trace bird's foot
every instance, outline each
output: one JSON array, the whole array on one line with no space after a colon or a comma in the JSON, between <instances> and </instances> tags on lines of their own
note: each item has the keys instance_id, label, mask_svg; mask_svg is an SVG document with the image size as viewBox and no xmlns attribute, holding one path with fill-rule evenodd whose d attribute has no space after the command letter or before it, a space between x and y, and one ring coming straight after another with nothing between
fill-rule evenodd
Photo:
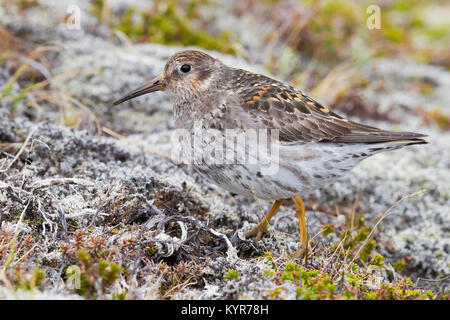
<instances>
[{"instance_id":1,"label":"bird's foot","mask_svg":"<svg viewBox=\"0 0 450 320\"><path fill-rule=\"evenodd\" d=\"M289 253L289 256L294 259L298 259L303 257L305 256L307 252L307 248L305 247L301 247L301 248L293 252Z\"/></svg>"},{"instance_id":2,"label":"bird's foot","mask_svg":"<svg viewBox=\"0 0 450 320\"><path fill-rule=\"evenodd\" d=\"M267 228L267 225L262 225L258 224L256 227L246 233L246 238L255 237L255 240L260 240L264 234L268 234L269 232Z\"/></svg>"},{"instance_id":3,"label":"bird's foot","mask_svg":"<svg viewBox=\"0 0 450 320\"><path fill-rule=\"evenodd\" d=\"M279 199L274 202L271 208L268 213L264 216L258 225L253 229L247 232L246 236L247 238L251 237L255 237L256 240L260 240L263 235L263 234L267 234L269 233L267 227L271 218L275 215L279 208L282 204L284 200L283 199Z\"/></svg>"}]
</instances>

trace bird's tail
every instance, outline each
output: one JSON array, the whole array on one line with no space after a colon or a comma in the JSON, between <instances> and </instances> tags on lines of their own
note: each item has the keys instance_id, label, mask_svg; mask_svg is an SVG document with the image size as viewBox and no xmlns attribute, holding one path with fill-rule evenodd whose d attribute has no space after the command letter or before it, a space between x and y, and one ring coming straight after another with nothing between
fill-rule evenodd
<instances>
[{"instance_id":1,"label":"bird's tail","mask_svg":"<svg viewBox=\"0 0 450 320\"><path fill-rule=\"evenodd\" d=\"M424 139L426 135L418 133L410 132L398 132L383 130L376 130L378 131L366 132L356 131L337 137L333 139L334 142L357 143L375 144L382 143L388 143L408 145L419 144L425 144L428 142Z\"/></svg>"},{"instance_id":2,"label":"bird's tail","mask_svg":"<svg viewBox=\"0 0 450 320\"><path fill-rule=\"evenodd\" d=\"M369 148L370 151L376 153L383 151L393 150L402 148L406 146L421 144L427 144L428 142L424 139L427 135L417 133L409 132L387 132L390 134L383 137L381 136L376 137L370 142L364 142L370 145Z\"/></svg>"}]
</instances>

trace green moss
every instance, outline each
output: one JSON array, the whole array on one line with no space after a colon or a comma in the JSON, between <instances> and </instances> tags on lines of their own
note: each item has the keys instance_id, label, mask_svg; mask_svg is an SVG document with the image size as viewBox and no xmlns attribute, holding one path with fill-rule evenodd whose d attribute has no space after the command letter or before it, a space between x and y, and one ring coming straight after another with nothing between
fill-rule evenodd
<instances>
[{"instance_id":1,"label":"green moss","mask_svg":"<svg viewBox=\"0 0 450 320\"><path fill-rule=\"evenodd\" d=\"M296 292L297 299L307 300L318 299L331 299L336 293L336 286L329 275L318 270L308 270L293 262L289 262L285 264L284 272L281 275L281 281L292 281L297 285Z\"/></svg>"},{"instance_id":2,"label":"green moss","mask_svg":"<svg viewBox=\"0 0 450 320\"><path fill-rule=\"evenodd\" d=\"M380 267L384 266L384 257L379 254L377 254L371 259L370 264L371 265Z\"/></svg>"},{"instance_id":3,"label":"green moss","mask_svg":"<svg viewBox=\"0 0 450 320\"><path fill-rule=\"evenodd\" d=\"M407 277L407 278L404 279L404 282L409 286L413 286L413 283L411 279Z\"/></svg>"},{"instance_id":4,"label":"green moss","mask_svg":"<svg viewBox=\"0 0 450 320\"><path fill-rule=\"evenodd\" d=\"M296 292L297 298L301 299L302 300L317 300L317 297L314 291L312 290L304 290L301 288L297 288Z\"/></svg>"},{"instance_id":5,"label":"green moss","mask_svg":"<svg viewBox=\"0 0 450 320\"><path fill-rule=\"evenodd\" d=\"M277 267L275 261L272 256L271 252L264 252L264 256L265 258L264 263L266 264L272 269L276 271L279 269Z\"/></svg>"},{"instance_id":6,"label":"green moss","mask_svg":"<svg viewBox=\"0 0 450 320\"><path fill-rule=\"evenodd\" d=\"M348 283L353 286L357 288L359 288L361 286L360 283L360 279L358 279L355 275L347 273L345 273L346 278Z\"/></svg>"},{"instance_id":7,"label":"green moss","mask_svg":"<svg viewBox=\"0 0 450 320\"><path fill-rule=\"evenodd\" d=\"M322 226L322 233L326 236L334 232L335 230L334 231L334 226L331 224L326 225Z\"/></svg>"},{"instance_id":8,"label":"green moss","mask_svg":"<svg viewBox=\"0 0 450 320\"><path fill-rule=\"evenodd\" d=\"M377 294L376 293L371 291L367 291L365 294L365 299L372 300L377 300L378 298Z\"/></svg>"},{"instance_id":9,"label":"green moss","mask_svg":"<svg viewBox=\"0 0 450 320\"><path fill-rule=\"evenodd\" d=\"M375 242L373 239L369 239L364 246L360 252L360 257L363 261L367 261L369 259L370 255L374 249L375 247Z\"/></svg>"},{"instance_id":10,"label":"green moss","mask_svg":"<svg viewBox=\"0 0 450 320\"><path fill-rule=\"evenodd\" d=\"M361 242L367 239L368 233L368 231L365 227L364 229L359 231L354 237L355 242L356 241Z\"/></svg>"},{"instance_id":11,"label":"green moss","mask_svg":"<svg viewBox=\"0 0 450 320\"><path fill-rule=\"evenodd\" d=\"M425 29L425 33L433 40L443 40L449 37L449 31L450 25L444 25L430 27Z\"/></svg>"},{"instance_id":12,"label":"green moss","mask_svg":"<svg viewBox=\"0 0 450 320\"><path fill-rule=\"evenodd\" d=\"M274 272L273 270L268 268L269 269L265 269L264 272L264 276L271 278L273 277L275 273Z\"/></svg>"},{"instance_id":13,"label":"green moss","mask_svg":"<svg viewBox=\"0 0 450 320\"><path fill-rule=\"evenodd\" d=\"M418 297L423 293L420 290L416 289L412 290L408 289L407 290L401 291L401 295L400 297Z\"/></svg>"},{"instance_id":14,"label":"green moss","mask_svg":"<svg viewBox=\"0 0 450 320\"><path fill-rule=\"evenodd\" d=\"M111 286L116 282L122 272L126 273L119 264L100 258L101 255L97 254L97 250L102 246L102 239L98 237L92 237L88 239L83 233L77 231L75 240L80 248L76 253L73 263L67 264L65 271L65 278L73 283L75 291L86 298L93 298L97 297L99 293L103 293L111 290ZM118 293L112 292L113 299L118 299L127 293ZM67 252L68 248L62 248L63 253ZM85 248L85 244L89 244L89 249Z\"/></svg>"},{"instance_id":15,"label":"green moss","mask_svg":"<svg viewBox=\"0 0 450 320\"><path fill-rule=\"evenodd\" d=\"M277 297L278 295L282 293L282 290L279 288L276 288L268 290L268 294L273 298Z\"/></svg>"},{"instance_id":16,"label":"green moss","mask_svg":"<svg viewBox=\"0 0 450 320\"><path fill-rule=\"evenodd\" d=\"M294 262L289 262L285 264L285 271L287 272L291 272L299 269L300 267Z\"/></svg>"},{"instance_id":17,"label":"green moss","mask_svg":"<svg viewBox=\"0 0 450 320\"><path fill-rule=\"evenodd\" d=\"M84 263L89 263L90 259L91 258L87 250L82 249L77 252L77 256L80 261Z\"/></svg>"},{"instance_id":18,"label":"green moss","mask_svg":"<svg viewBox=\"0 0 450 320\"><path fill-rule=\"evenodd\" d=\"M113 300L125 300L128 292L126 291L128 290L123 290L125 291L115 293L113 296Z\"/></svg>"},{"instance_id":19,"label":"green moss","mask_svg":"<svg viewBox=\"0 0 450 320\"><path fill-rule=\"evenodd\" d=\"M348 217L345 226L341 227L339 240L335 242L333 246L330 248L330 252L335 252L341 244L344 249L340 251L341 256L345 256L353 258L355 254L359 253L358 259L363 262L368 262L372 257L372 253L376 245L375 240L368 238L372 228L368 226L363 214L358 214L353 222L350 216Z\"/></svg>"},{"instance_id":20,"label":"green moss","mask_svg":"<svg viewBox=\"0 0 450 320\"><path fill-rule=\"evenodd\" d=\"M293 275L291 274L293 273L285 272L284 272L281 277L282 280L285 281L289 280L293 281L294 279Z\"/></svg>"},{"instance_id":21,"label":"green moss","mask_svg":"<svg viewBox=\"0 0 450 320\"><path fill-rule=\"evenodd\" d=\"M40 285L42 281L45 277L44 275L44 271L41 268L37 267L36 268L33 272L31 278L29 282L29 286L30 290L32 290L36 287Z\"/></svg>"},{"instance_id":22,"label":"green moss","mask_svg":"<svg viewBox=\"0 0 450 320\"><path fill-rule=\"evenodd\" d=\"M12 282L14 285L15 289L21 288L22 289L28 291L33 291L36 287L40 286L45 277L44 272L39 266L34 269L29 277L28 281L27 278L25 270L19 267L14 271L14 279L13 277Z\"/></svg>"},{"instance_id":23,"label":"green moss","mask_svg":"<svg viewBox=\"0 0 450 320\"><path fill-rule=\"evenodd\" d=\"M342 296L341 295L340 300L357 300L357 298L356 298L354 293L348 290L346 290Z\"/></svg>"},{"instance_id":24,"label":"green moss","mask_svg":"<svg viewBox=\"0 0 450 320\"><path fill-rule=\"evenodd\" d=\"M147 255L152 256L153 256L158 252L158 248L155 245L151 244L146 248L146 251Z\"/></svg>"},{"instance_id":25,"label":"green moss","mask_svg":"<svg viewBox=\"0 0 450 320\"><path fill-rule=\"evenodd\" d=\"M87 297L90 295L91 287L91 283L90 278L87 274L83 273L81 274L80 275L80 284L79 288L76 289L76 292L81 295Z\"/></svg>"},{"instance_id":26,"label":"green moss","mask_svg":"<svg viewBox=\"0 0 450 320\"><path fill-rule=\"evenodd\" d=\"M394 270L397 271L401 271L406 265L406 263L404 259L400 259L396 261L393 264Z\"/></svg>"},{"instance_id":27,"label":"green moss","mask_svg":"<svg viewBox=\"0 0 450 320\"><path fill-rule=\"evenodd\" d=\"M392 42L399 43L404 42L406 37L406 35L404 29L400 27L394 25L390 25L384 29L384 35L386 39Z\"/></svg>"},{"instance_id":28,"label":"green moss","mask_svg":"<svg viewBox=\"0 0 450 320\"><path fill-rule=\"evenodd\" d=\"M239 275L237 271L235 269L231 269L225 273L224 277L226 281L236 280L239 279Z\"/></svg>"},{"instance_id":29,"label":"green moss","mask_svg":"<svg viewBox=\"0 0 450 320\"><path fill-rule=\"evenodd\" d=\"M197 12L201 6L213 7L215 3L203 2L196 0L183 1L175 0L171 0L163 2L155 1L151 8L147 10L141 10L134 7L130 7L118 18L118 22L112 23L112 27L124 33L135 41L144 42L160 43L166 45L172 45L197 46L206 49L219 51L225 53L235 53L230 32L218 32L214 34L207 32L209 21ZM95 1L90 10L98 17L101 18L104 6L104 1Z\"/></svg>"},{"instance_id":30,"label":"green moss","mask_svg":"<svg viewBox=\"0 0 450 320\"><path fill-rule=\"evenodd\" d=\"M98 267L98 273L102 279L103 281L103 285L106 286L112 285L117 279L120 273L121 269L119 265L101 259L101 260L98 261L97 269Z\"/></svg>"}]
</instances>

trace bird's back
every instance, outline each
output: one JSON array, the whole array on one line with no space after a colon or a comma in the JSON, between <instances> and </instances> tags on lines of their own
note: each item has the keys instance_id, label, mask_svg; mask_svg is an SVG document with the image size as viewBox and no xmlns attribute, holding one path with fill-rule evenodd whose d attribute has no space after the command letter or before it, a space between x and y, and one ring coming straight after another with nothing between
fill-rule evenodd
<instances>
[{"instance_id":1,"label":"bird's back","mask_svg":"<svg viewBox=\"0 0 450 320\"><path fill-rule=\"evenodd\" d=\"M231 114L229 118L246 118L250 120L245 125L255 128L267 128L279 130L281 142L319 142L342 143L386 143L398 141L409 141L409 144L422 144L427 142L422 138L426 135L410 132L395 132L384 130L347 120L293 87L263 75L257 74L240 69L232 69L229 85L228 103Z\"/></svg>"}]
</instances>

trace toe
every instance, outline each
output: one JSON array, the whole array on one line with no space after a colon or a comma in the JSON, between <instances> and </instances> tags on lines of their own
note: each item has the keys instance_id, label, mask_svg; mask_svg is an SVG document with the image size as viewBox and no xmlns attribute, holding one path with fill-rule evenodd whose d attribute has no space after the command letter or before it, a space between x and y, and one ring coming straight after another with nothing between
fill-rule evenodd
<instances>
[{"instance_id":1,"label":"toe","mask_svg":"<svg viewBox=\"0 0 450 320\"><path fill-rule=\"evenodd\" d=\"M306 248L302 247L301 248L289 254L291 258L295 258L294 259L305 257L303 256L305 255L307 251Z\"/></svg>"},{"instance_id":2,"label":"toe","mask_svg":"<svg viewBox=\"0 0 450 320\"><path fill-rule=\"evenodd\" d=\"M252 237L256 235L255 230L256 229L251 229L253 230L249 230L246 234L246 238L248 238Z\"/></svg>"},{"instance_id":3,"label":"toe","mask_svg":"<svg viewBox=\"0 0 450 320\"><path fill-rule=\"evenodd\" d=\"M257 241L261 239L264 234L268 233L268 232L267 228L262 228L258 226L253 229L247 232L246 236L247 238L252 237L254 237Z\"/></svg>"}]
</instances>

